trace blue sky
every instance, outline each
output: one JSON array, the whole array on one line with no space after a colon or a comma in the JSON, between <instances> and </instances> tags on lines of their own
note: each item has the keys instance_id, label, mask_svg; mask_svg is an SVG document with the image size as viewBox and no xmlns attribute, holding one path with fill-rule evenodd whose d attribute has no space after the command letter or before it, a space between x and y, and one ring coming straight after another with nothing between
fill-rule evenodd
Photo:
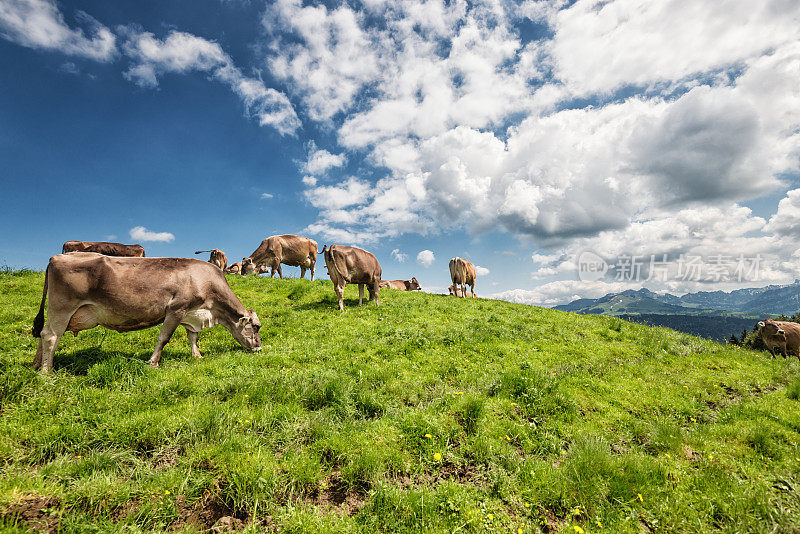
<instances>
[{"instance_id":1,"label":"blue sky","mask_svg":"<svg viewBox=\"0 0 800 534\"><path fill-rule=\"evenodd\" d=\"M544 305L640 286L676 292L782 283L800 276L800 191L797 187L800 135L800 4L785 1L708 3L610 1L438 2L368 0L340 5L310 2L204 1L158 3L27 0L0 0L0 157L4 194L0 200L0 264L41 269L67 239L142 242L150 255L187 256L197 249L222 248L232 262L253 251L266 235L300 233L323 243L355 244L376 253L388 279L417 277L424 287L439 291L448 285L447 260L458 254L482 267L477 293ZM575 258L588 249L611 264L628 255L667 257L671 275L661 280L615 279L613 270L601 280L579 280ZM689 280L679 277L681 256L699 256L708 264L720 255L762 258L758 273L747 280L709 276Z\"/></svg>"}]
</instances>

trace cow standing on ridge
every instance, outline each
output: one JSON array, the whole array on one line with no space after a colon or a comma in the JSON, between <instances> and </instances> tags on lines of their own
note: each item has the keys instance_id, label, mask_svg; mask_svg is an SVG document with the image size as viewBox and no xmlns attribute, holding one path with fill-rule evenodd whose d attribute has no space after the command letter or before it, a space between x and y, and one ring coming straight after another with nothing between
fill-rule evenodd
<instances>
[{"instance_id":1,"label":"cow standing on ridge","mask_svg":"<svg viewBox=\"0 0 800 534\"><path fill-rule=\"evenodd\" d=\"M228 285L223 272L204 261L185 258L132 258L110 257L94 253L59 254L51 258L45 273L44 289L39 312L34 321L32 335L40 338L33 366L46 374L52 370L54 353L61 336L67 331L78 332L100 326L121 332L135 331L162 324L156 347L149 362L154 367L158 367L162 351L178 326L184 325L193 356L200 358L198 339L201 329L222 324L244 348L254 351L261 350L259 331L261 324L255 312L244 307ZM45 303L49 299L47 323L44 322Z\"/></svg>"},{"instance_id":2,"label":"cow standing on ridge","mask_svg":"<svg viewBox=\"0 0 800 534\"><path fill-rule=\"evenodd\" d=\"M470 285L470 293L473 298L475 297L474 288L477 275L474 265L470 262L458 257L450 259L449 267L452 283L457 290L460 285L460 296L463 298L467 296L466 285Z\"/></svg>"},{"instance_id":3,"label":"cow standing on ridge","mask_svg":"<svg viewBox=\"0 0 800 534\"><path fill-rule=\"evenodd\" d=\"M210 263L218 266L221 270L226 271L227 267L227 258L225 254L222 250L216 249L211 249L213 250L197 251L196 250L195 254L200 254L206 252L210 252L210 257L208 261Z\"/></svg>"},{"instance_id":4,"label":"cow standing on ridge","mask_svg":"<svg viewBox=\"0 0 800 534\"><path fill-rule=\"evenodd\" d=\"M800 360L800 324L786 321L775 321L772 319L768 319L758 323L759 329L759 334L770 352L774 355L777 348L784 358L788 357L788 351L795 353Z\"/></svg>"},{"instance_id":5,"label":"cow standing on ridge","mask_svg":"<svg viewBox=\"0 0 800 534\"><path fill-rule=\"evenodd\" d=\"M257 249L250 256L257 268L263 265L271 268L270 278L277 272L282 279L281 264L292 266L299 266L301 270L301 278L304 278L306 270L310 269L312 282L314 278L316 258L318 251L316 242L304 237L293 235L278 235L264 239Z\"/></svg>"},{"instance_id":6,"label":"cow standing on ridge","mask_svg":"<svg viewBox=\"0 0 800 534\"><path fill-rule=\"evenodd\" d=\"M382 270L376 257L371 253L359 248L341 245L333 245L329 248L323 247L322 253L324 257L329 275L334 285L335 292L338 298L339 309L344 311L343 300L344 289L348 283L358 284L359 290L359 306L363 305L364 286L366 285L369 292L369 300L374 300L379 306L379 293Z\"/></svg>"}]
</instances>

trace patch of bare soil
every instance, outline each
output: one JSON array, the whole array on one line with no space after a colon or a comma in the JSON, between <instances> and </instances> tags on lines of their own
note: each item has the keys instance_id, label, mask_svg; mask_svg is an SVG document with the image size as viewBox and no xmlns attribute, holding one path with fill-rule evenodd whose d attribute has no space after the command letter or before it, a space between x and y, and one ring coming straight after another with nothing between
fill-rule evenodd
<instances>
[{"instance_id":1,"label":"patch of bare soil","mask_svg":"<svg viewBox=\"0 0 800 534\"><path fill-rule=\"evenodd\" d=\"M172 525L173 529L177 530L185 526L190 525L207 532L225 532L242 530L247 524L250 518L246 513L232 509L213 491L207 491L200 499L191 504L187 503L186 499L183 495L176 497L176 504L179 509L180 518Z\"/></svg>"},{"instance_id":2,"label":"patch of bare soil","mask_svg":"<svg viewBox=\"0 0 800 534\"><path fill-rule=\"evenodd\" d=\"M363 492L355 491L347 487L346 483L342 480L338 471L335 471L326 479L325 486L312 496L310 500L317 506L350 516L354 515L364 507L366 500L366 496Z\"/></svg>"},{"instance_id":3,"label":"patch of bare soil","mask_svg":"<svg viewBox=\"0 0 800 534\"><path fill-rule=\"evenodd\" d=\"M60 503L58 498L35 495L26 495L19 502L8 505L5 509L0 511L0 516L4 519L10 519L18 524L23 525L40 532L51 533L58 532L60 525L61 514L56 508Z\"/></svg>"}]
</instances>

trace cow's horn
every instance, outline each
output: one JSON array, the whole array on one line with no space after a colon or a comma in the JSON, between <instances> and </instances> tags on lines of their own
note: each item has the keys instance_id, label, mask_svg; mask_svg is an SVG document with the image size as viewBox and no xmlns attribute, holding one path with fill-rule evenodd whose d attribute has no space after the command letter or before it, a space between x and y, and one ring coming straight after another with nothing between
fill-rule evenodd
<instances>
[{"instance_id":1,"label":"cow's horn","mask_svg":"<svg viewBox=\"0 0 800 534\"><path fill-rule=\"evenodd\" d=\"M762 321L761 320L758 324L759 327L763 328L765 325L766 324Z\"/></svg>"}]
</instances>

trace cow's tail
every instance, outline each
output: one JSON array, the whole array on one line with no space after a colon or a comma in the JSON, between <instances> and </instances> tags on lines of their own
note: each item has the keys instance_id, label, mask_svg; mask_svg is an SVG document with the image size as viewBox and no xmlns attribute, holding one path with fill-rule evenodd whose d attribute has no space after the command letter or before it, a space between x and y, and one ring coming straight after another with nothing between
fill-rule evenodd
<instances>
[{"instance_id":1,"label":"cow's tail","mask_svg":"<svg viewBox=\"0 0 800 534\"><path fill-rule=\"evenodd\" d=\"M42 298L39 311L33 322L32 335L38 339L44 326L44 310L47 296L49 272L50 265L49 264L45 272L45 278Z\"/></svg>"},{"instance_id":2,"label":"cow's tail","mask_svg":"<svg viewBox=\"0 0 800 534\"><path fill-rule=\"evenodd\" d=\"M318 254L322 254L324 255L327 250L327 245L325 244L324 243L322 251L318 252Z\"/></svg>"}]
</instances>

